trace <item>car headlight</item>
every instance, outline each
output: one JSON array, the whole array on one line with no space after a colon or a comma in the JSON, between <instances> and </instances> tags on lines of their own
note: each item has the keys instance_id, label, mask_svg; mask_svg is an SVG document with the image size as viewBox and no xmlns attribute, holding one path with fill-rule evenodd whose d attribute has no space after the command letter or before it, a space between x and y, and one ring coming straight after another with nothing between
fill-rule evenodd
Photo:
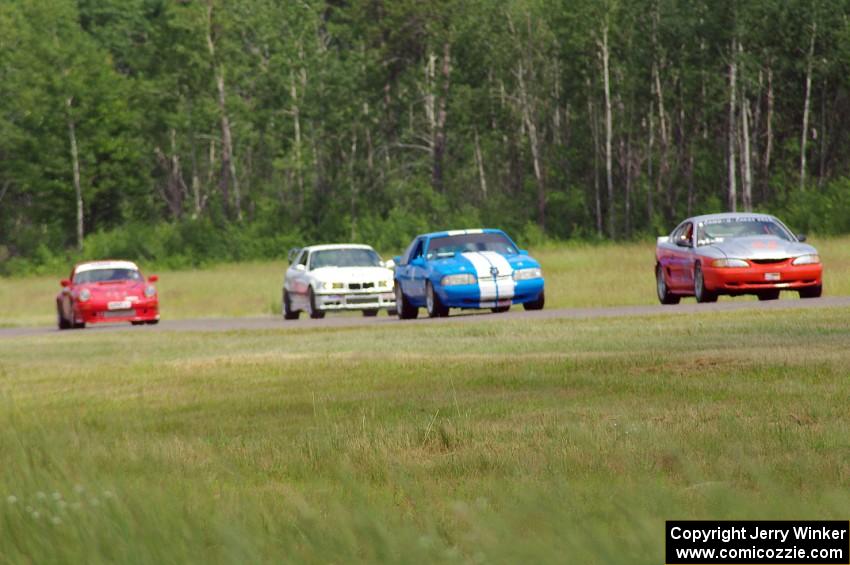
<instances>
[{"instance_id":1,"label":"car headlight","mask_svg":"<svg viewBox=\"0 0 850 565\"><path fill-rule=\"evenodd\" d=\"M146 297L150 298L156 295L156 289L153 285L149 285L145 288L144 293Z\"/></svg>"},{"instance_id":2,"label":"car headlight","mask_svg":"<svg viewBox=\"0 0 850 565\"><path fill-rule=\"evenodd\" d=\"M80 302L84 302L88 301L91 297L91 292L87 289L83 289L78 293L78 298Z\"/></svg>"},{"instance_id":3,"label":"car headlight","mask_svg":"<svg viewBox=\"0 0 850 565\"><path fill-rule=\"evenodd\" d=\"M476 283L476 279L475 275L471 274L455 274L444 276L441 280L441 284L444 286L467 285Z\"/></svg>"},{"instance_id":4,"label":"car headlight","mask_svg":"<svg viewBox=\"0 0 850 565\"><path fill-rule=\"evenodd\" d=\"M740 259L718 259L711 262L712 267L731 268L741 268L750 266L748 262L744 260Z\"/></svg>"},{"instance_id":5,"label":"car headlight","mask_svg":"<svg viewBox=\"0 0 850 565\"><path fill-rule=\"evenodd\" d=\"M513 276L514 280L527 280L531 279L542 278L542 270L538 267L533 268L529 268L519 269L513 272Z\"/></svg>"},{"instance_id":6,"label":"car headlight","mask_svg":"<svg viewBox=\"0 0 850 565\"><path fill-rule=\"evenodd\" d=\"M382 281L378 281L377 285L380 287L385 288L391 286L392 282L393 281L389 281L383 280Z\"/></svg>"},{"instance_id":7,"label":"car headlight","mask_svg":"<svg viewBox=\"0 0 850 565\"><path fill-rule=\"evenodd\" d=\"M809 254L807 255L799 256L792 261L792 265L802 265L817 264L821 263L819 255L815 254Z\"/></svg>"}]
</instances>

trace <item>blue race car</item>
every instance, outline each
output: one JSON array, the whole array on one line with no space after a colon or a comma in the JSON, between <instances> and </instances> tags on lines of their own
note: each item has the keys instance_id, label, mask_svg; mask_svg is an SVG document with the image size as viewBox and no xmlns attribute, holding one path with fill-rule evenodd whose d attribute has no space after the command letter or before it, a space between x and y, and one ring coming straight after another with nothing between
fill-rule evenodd
<instances>
[{"instance_id":1,"label":"blue race car","mask_svg":"<svg viewBox=\"0 0 850 565\"><path fill-rule=\"evenodd\" d=\"M500 229L475 229L438 232L421 235L415 238L402 256L395 258L395 291L398 316L402 319L416 318L420 307L425 306L430 317L448 316L449 308L479 309L489 308L494 312L505 312L514 304L523 304L526 310L541 310L544 306L544 280L539 263L522 250Z\"/></svg>"}]
</instances>

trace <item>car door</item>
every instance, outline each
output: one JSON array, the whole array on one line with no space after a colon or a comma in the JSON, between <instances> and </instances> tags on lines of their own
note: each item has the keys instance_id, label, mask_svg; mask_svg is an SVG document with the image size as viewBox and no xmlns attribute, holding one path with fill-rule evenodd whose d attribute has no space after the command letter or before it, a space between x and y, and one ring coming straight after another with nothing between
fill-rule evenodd
<instances>
[{"instance_id":1,"label":"car door","mask_svg":"<svg viewBox=\"0 0 850 565\"><path fill-rule=\"evenodd\" d=\"M693 222L687 221L682 224L674 233L674 235L671 239L670 260L671 288L682 289L691 289L693 284L694 237L694 227Z\"/></svg>"},{"instance_id":2,"label":"car door","mask_svg":"<svg viewBox=\"0 0 850 565\"><path fill-rule=\"evenodd\" d=\"M424 260L424 238L419 237L411 244L406 252L401 258L401 262L396 268L396 278L404 294L411 300L418 304L424 294L424 280L420 280L421 270L421 264Z\"/></svg>"},{"instance_id":3,"label":"car door","mask_svg":"<svg viewBox=\"0 0 850 565\"><path fill-rule=\"evenodd\" d=\"M73 269L69 278L70 284L62 289L61 293L60 306L64 318L70 322L74 322L73 303L72 301L73 297L72 292L74 284L74 277L75 273Z\"/></svg>"},{"instance_id":4,"label":"car door","mask_svg":"<svg viewBox=\"0 0 850 565\"><path fill-rule=\"evenodd\" d=\"M309 250L302 250L296 259L288 269L286 275L289 290L291 298L295 300L299 307L303 306L308 287L307 274L306 270L309 257Z\"/></svg>"}]
</instances>

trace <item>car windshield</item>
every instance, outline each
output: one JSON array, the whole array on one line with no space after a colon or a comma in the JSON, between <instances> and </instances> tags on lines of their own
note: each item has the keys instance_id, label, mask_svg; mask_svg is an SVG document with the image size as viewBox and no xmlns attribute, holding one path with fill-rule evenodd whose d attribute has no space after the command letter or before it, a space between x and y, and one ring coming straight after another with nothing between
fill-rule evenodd
<instances>
[{"instance_id":1,"label":"car windshield","mask_svg":"<svg viewBox=\"0 0 850 565\"><path fill-rule=\"evenodd\" d=\"M371 249L357 248L350 248L346 249L335 249L314 251L311 256L310 261L310 270L326 267L376 267L380 266L381 259L377 253Z\"/></svg>"},{"instance_id":2,"label":"car windshield","mask_svg":"<svg viewBox=\"0 0 850 565\"><path fill-rule=\"evenodd\" d=\"M122 268L107 268L103 269L88 270L77 273L74 278L74 284L83 284L100 282L123 281L141 281L142 277L138 270Z\"/></svg>"},{"instance_id":3,"label":"car windshield","mask_svg":"<svg viewBox=\"0 0 850 565\"><path fill-rule=\"evenodd\" d=\"M698 235L698 245L707 245L737 238L773 236L788 241L794 241L794 236L783 226L772 219L751 217L753 218L728 218L704 221L699 224Z\"/></svg>"},{"instance_id":4,"label":"car windshield","mask_svg":"<svg viewBox=\"0 0 850 565\"><path fill-rule=\"evenodd\" d=\"M457 253L483 251L491 251L507 255L517 254L518 252L516 248L507 237L499 233L476 233L437 237L430 239L427 255L428 259L453 256Z\"/></svg>"}]
</instances>

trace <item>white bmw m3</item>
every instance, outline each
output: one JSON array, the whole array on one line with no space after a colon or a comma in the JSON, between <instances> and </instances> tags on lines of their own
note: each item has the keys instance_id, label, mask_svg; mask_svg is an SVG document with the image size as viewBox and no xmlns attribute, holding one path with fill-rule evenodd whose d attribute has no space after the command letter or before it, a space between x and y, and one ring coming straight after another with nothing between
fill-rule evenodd
<instances>
[{"instance_id":1,"label":"white bmw m3","mask_svg":"<svg viewBox=\"0 0 850 565\"><path fill-rule=\"evenodd\" d=\"M327 311L348 310L361 310L364 316L375 316L382 309L388 310L391 315L395 315L395 302L392 263L385 263L371 246L356 244L335 244L331 245L316 245L292 250L289 255L290 265L286 271L282 291L282 314L286 320L296 320L303 310L313 319L323 318Z\"/></svg>"}]
</instances>

